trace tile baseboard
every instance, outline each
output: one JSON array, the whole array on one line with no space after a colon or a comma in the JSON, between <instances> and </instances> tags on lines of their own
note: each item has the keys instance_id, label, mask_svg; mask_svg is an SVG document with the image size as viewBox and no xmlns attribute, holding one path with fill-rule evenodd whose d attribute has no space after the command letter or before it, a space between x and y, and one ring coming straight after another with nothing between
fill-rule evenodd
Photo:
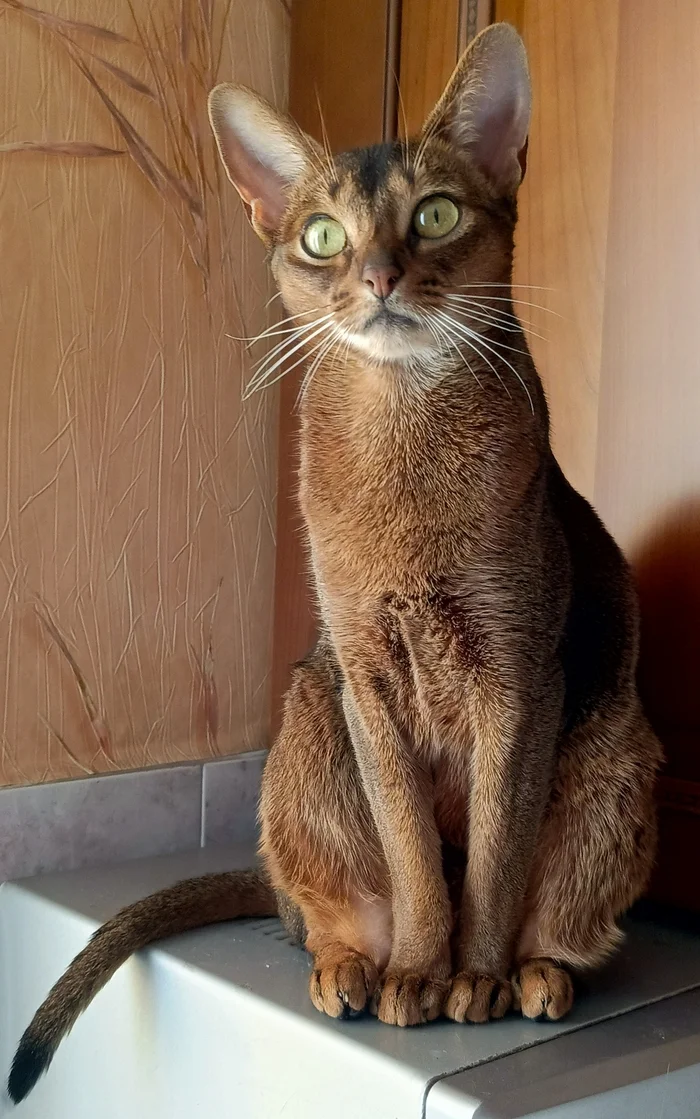
<instances>
[{"instance_id":1,"label":"tile baseboard","mask_svg":"<svg viewBox=\"0 0 700 1119\"><path fill-rule=\"evenodd\" d=\"M203 767L202 810L202 846L212 845L221 846L240 843L249 843L257 837L257 812L262 772L268 751L262 750L229 758L208 762Z\"/></svg>"},{"instance_id":2,"label":"tile baseboard","mask_svg":"<svg viewBox=\"0 0 700 1119\"><path fill-rule=\"evenodd\" d=\"M266 752L262 750L199 763L191 763L28 786L0 788L0 882L40 874L193 850L203 845L236 842L254 844L257 836L256 816L261 776Z\"/></svg>"}]
</instances>

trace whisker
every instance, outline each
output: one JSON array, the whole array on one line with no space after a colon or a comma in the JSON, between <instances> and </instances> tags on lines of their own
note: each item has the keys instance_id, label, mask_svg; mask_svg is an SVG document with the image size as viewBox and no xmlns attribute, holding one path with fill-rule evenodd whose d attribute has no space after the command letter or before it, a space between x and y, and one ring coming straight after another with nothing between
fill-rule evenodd
<instances>
[{"instance_id":1,"label":"whisker","mask_svg":"<svg viewBox=\"0 0 700 1119\"><path fill-rule=\"evenodd\" d=\"M499 282L474 282L458 285L457 286L466 288L471 287L490 287L514 289L527 289L532 290L555 291L555 288L540 285L518 284Z\"/></svg>"},{"instance_id":2,"label":"whisker","mask_svg":"<svg viewBox=\"0 0 700 1119\"><path fill-rule=\"evenodd\" d=\"M463 307L474 308L475 311L490 317L486 320L506 331L515 332L520 328L521 320L516 316L491 308L486 307L482 304L467 297L454 295L445 295L445 300L451 304L455 304L462 313L468 313Z\"/></svg>"},{"instance_id":3,"label":"whisker","mask_svg":"<svg viewBox=\"0 0 700 1119\"><path fill-rule=\"evenodd\" d=\"M265 378L257 380L249 384L243 396L243 400L247 400L253 393L263 388L269 388L273 386L295 369L304 361L317 352L318 348L323 345L324 339L322 338L307 352L302 352L301 356L290 366L284 366L286 360L291 354L285 354L267 374ZM271 373L281 365L283 370L274 377L270 379ZM304 339L304 346L310 339ZM327 329L326 323L322 329Z\"/></svg>"},{"instance_id":4,"label":"whisker","mask_svg":"<svg viewBox=\"0 0 700 1119\"><path fill-rule=\"evenodd\" d=\"M320 325L317 321L304 328L300 328L292 335L286 338L275 346L262 357L254 368L252 379L254 381L264 377L268 366L279 358L283 358L285 353L289 353L293 344L299 339L309 339L311 330Z\"/></svg>"},{"instance_id":5,"label":"whisker","mask_svg":"<svg viewBox=\"0 0 700 1119\"><path fill-rule=\"evenodd\" d=\"M464 363L480 389L483 391L483 385L476 372L460 349L458 337L453 339L451 332L445 326L441 326L441 330L446 338L454 348L458 356ZM495 369L494 371L498 377L498 373Z\"/></svg>"},{"instance_id":6,"label":"whisker","mask_svg":"<svg viewBox=\"0 0 700 1119\"><path fill-rule=\"evenodd\" d=\"M253 387L248 388L243 399L246 400L252 394L265 388L271 388L285 377L306 360L317 352L318 348L322 345L324 340L322 339L307 352L303 352L292 365L283 367L281 371L275 377L270 380L269 378Z\"/></svg>"},{"instance_id":7,"label":"whisker","mask_svg":"<svg viewBox=\"0 0 700 1119\"><path fill-rule=\"evenodd\" d=\"M325 345L321 347L320 351L305 374L295 404L295 408L299 408L309 388L315 374L326 356L336 343L342 339L341 328L347 320L346 318L339 324L333 327L329 338Z\"/></svg>"},{"instance_id":8,"label":"whisker","mask_svg":"<svg viewBox=\"0 0 700 1119\"><path fill-rule=\"evenodd\" d=\"M287 341L292 341L295 336L300 336L322 322L327 320L332 316L330 312L308 323L302 323L278 333L285 335L282 342L277 343L271 350L267 350L258 361L263 363L273 354L283 348ZM269 335L263 339L261 335L261 340L265 340L273 335ZM248 349L252 348L249 345Z\"/></svg>"},{"instance_id":9,"label":"whisker","mask_svg":"<svg viewBox=\"0 0 700 1119\"><path fill-rule=\"evenodd\" d=\"M420 167L426 151L428 143L437 132L441 124L440 118L436 116L430 128L424 131L419 143L415 158L413 164L414 174Z\"/></svg>"},{"instance_id":10,"label":"whisker","mask_svg":"<svg viewBox=\"0 0 700 1119\"><path fill-rule=\"evenodd\" d=\"M237 336L226 334L229 339L241 342L245 342L251 345L259 340L263 339L274 332L285 323L310 315L314 314L324 309L320 307L295 314L276 321L257 335L253 336Z\"/></svg>"},{"instance_id":11,"label":"whisker","mask_svg":"<svg viewBox=\"0 0 700 1119\"><path fill-rule=\"evenodd\" d=\"M493 338L489 338L490 345L519 354L523 356L531 356L528 350L524 350L518 347L510 346ZM453 313L461 315L463 317L472 317L479 320L479 316L472 312L458 311L453 307L452 309ZM484 336L478 332L480 338L484 338ZM487 322L489 320L481 319L481 321Z\"/></svg>"},{"instance_id":12,"label":"whisker","mask_svg":"<svg viewBox=\"0 0 700 1119\"><path fill-rule=\"evenodd\" d=\"M330 312L325 315L315 320L311 323L291 327L283 328L279 330L269 329L252 339L248 347L249 349L254 342L263 341L276 336L293 334L319 323L325 319L332 317L332 313Z\"/></svg>"},{"instance_id":13,"label":"whisker","mask_svg":"<svg viewBox=\"0 0 700 1119\"><path fill-rule=\"evenodd\" d=\"M446 327L439 323L430 320L429 316L425 315L420 318L436 340L442 349L442 343L446 341L449 347L454 350L459 362L464 364L481 390L483 390L483 386L477 375L460 348L457 340L453 338L451 333Z\"/></svg>"},{"instance_id":14,"label":"whisker","mask_svg":"<svg viewBox=\"0 0 700 1119\"><path fill-rule=\"evenodd\" d=\"M470 331L469 335L461 334L462 339L467 343L475 354L485 361L496 377L506 393L508 397L512 399L510 392L499 371L487 355L481 352L474 343L473 338L469 336L475 333ZM462 330L462 324L457 323L440 311L441 316L449 320L453 329ZM469 329L465 327L464 330Z\"/></svg>"},{"instance_id":15,"label":"whisker","mask_svg":"<svg viewBox=\"0 0 700 1119\"><path fill-rule=\"evenodd\" d=\"M511 369L527 395L531 411L534 416L534 403L529 390L521 375L515 367L485 339L483 335L470 329L466 325L458 323L443 312L437 312L442 318L451 321L454 328L465 337L477 354L479 353L474 344L475 340L489 351ZM484 354L480 354L483 359L488 361ZM511 347L503 347L509 349Z\"/></svg>"},{"instance_id":16,"label":"whisker","mask_svg":"<svg viewBox=\"0 0 700 1119\"><path fill-rule=\"evenodd\" d=\"M321 128L323 147L328 167L328 170L331 182L337 178L337 171L330 146L324 117L321 104L318 88L316 88L315 93Z\"/></svg>"},{"instance_id":17,"label":"whisker","mask_svg":"<svg viewBox=\"0 0 700 1119\"><path fill-rule=\"evenodd\" d=\"M290 357L314 338L317 337L328 329L328 323L325 321L319 325L314 324L316 328L310 333L304 333L300 340L296 338L288 339L279 345L285 348L277 355L270 366L269 361L272 355L268 355L249 383L249 389L253 391L261 384L266 382L272 374Z\"/></svg>"},{"instance_id":18,"label":"whisker","mask_svg":"<svg viewBox=\"0 0 700 1119\"><path fill-rule=\"evenodd\" d=\"M521 319L515 315L507 315L506 313L489 308L485 308L480 304L465 297L449 296L445 297L452 307L454 313L472 316L479 321L510 333L524 333L548 342L546 337L532 328L529 320ZM464 305L468 305L469 310L464 310ZM496 315L500 316L498 318L492 317Z\"/></svg>"},{"instance_id":19,"label":"whisker","mask_svg":"<svg viewBox=\"0 0 700 1119\"><path fill-rule=\"evenodd\" d=\"M402 155L403 167L405 174L408 175L410 168L409 134L407 117L404 100L402 94L398 74L395 73L395 80L396 84L398 105L402 120L403 132Z\"/></svg>"},{"instance_id":20,"label":"whisker","mask_svg":"<svg viewBox=\"0 0 700 1119\"><path fill-rule=\"evenodd\" d=\"M343 356L344 362L346 366L349 356L350 350L352 343L352 335L348 332L346 340L346 344Z\"/></svg>"},{"instance_id":21,"label":"whisker","mask_svg":"<svg viewBox=\"0 0 700 1119\"><path fill-rule=\"evenodd\" d=\"M511 297L501 296L495 296L479 293L479 297L487 300L491 302L499 302L508 304L525 306L537 309L553 315L559 318L565 318L560 313L547 306L522 299L516 295ZM467 288L472 285L457 285L458 287ZM543 289L546 290L554 290L552 289Z\"/></svg>"}]
</instances>

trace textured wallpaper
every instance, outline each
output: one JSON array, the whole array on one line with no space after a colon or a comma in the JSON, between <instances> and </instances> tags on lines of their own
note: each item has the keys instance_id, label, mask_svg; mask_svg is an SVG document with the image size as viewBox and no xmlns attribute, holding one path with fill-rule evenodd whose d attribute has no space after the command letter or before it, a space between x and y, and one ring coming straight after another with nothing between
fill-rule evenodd
<instances>
[{"instance_id":1,"label":"textured wallpaper","mask_svg":"<svg viewBox=\"0 0 700 1119\"><path fill-rule=\"evenodd\" d=\"M262 252L227 181L216 164L205 112L206 93L217 77L249 83L282 105L286 97L290 12L280 0L45 0L43 10L11 0L0 2L0 784L18 784L229 753L261 746L267 736L272 625L277 408L274 388L241 403L252 357L238 338L264 329L275 306Z\"/></svg>"}]
</instances>

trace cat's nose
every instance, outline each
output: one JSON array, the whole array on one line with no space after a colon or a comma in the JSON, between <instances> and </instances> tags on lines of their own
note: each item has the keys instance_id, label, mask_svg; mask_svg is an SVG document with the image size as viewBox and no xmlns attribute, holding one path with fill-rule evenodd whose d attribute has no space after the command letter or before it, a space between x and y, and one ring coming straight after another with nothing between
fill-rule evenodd
<instances>
[{"instance_id":1,"label":"cat's nose","mask_svg":"<svg viewBox=\"0 0 700 1119\"><path fill-rule=\"evenodd\" d=\"M368 265L364 267L362 274L362 280L378 298L384 300L391 294L402 275L402 271L396 264Z\"/></svg>"}]
</instances>

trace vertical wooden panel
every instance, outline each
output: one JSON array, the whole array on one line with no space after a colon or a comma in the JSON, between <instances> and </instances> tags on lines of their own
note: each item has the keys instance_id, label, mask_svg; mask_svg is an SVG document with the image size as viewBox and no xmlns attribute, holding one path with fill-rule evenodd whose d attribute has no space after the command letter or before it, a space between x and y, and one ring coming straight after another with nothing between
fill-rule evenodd
<instances>
[{"instance_id":1,"label":"vertical wooden panel","mask_svg":"<svg viewBox=\"0 0 700 1119\"><path fill-rule=\"evenodd\" d=\"M496 5L494 0L460 0L459 11L459 34L458 53L460 54L472 39L496 19ZM514 26L519 26L514 18L510 19Z\"/></svg>"},{"instance_id":2,"label":"vertical wooden panel","mask_svg":"<svg viewBox=\"0 0 700 1119\"><path fill-rule=\"evenodd\" d=\"M700 316L697 309L700 286L700 213L697 206L700 178L700 7L695 0L679 0L669 7L650 0L621 0L621 12L602 368L596 500L603 515L635 562L642 602L642 649L640 683L647 708L667 750L669 780L661 783L662 837L656 895L678 902L700 904L697 876L687 874L688 851L700 844L700 357Z\"/></svg>"},{"instance_id":3,"label":"vertical wooden panel","mask_svg":"<svg viewBox=\"0 0 700 1119\"><path fill-rule=\"evenodd\" d=\"M358 0L341 4L334 0L295 0L293 10L289 98L290 112L304 129L320 140L322 136L319 103L332 149L341 150L380 141L383 136L387 92L385 80L390 8L389 0ZM281 381L278 486L277 547L272 684L273 730L278 724L281 702L288 685L290 666L307 652L315 636L314 606L309 587L303 528L297 502L298 421L294 410L301 376L290 376Z\"/></svg>"},{"instance_id":4,"label":"vertical wooden panel","mask_svg":"<svg viewBox=\"0 0 700 1119\"><path fill-rule=\"evenodd\" d=\"M338 150L374 143L382 140L385 87L385 66L389 11L389 0L355 0L351 3L339 3L335 0L294 0L292 26L289 99L290 111L301 126L320 140L321 136L318 104L320 103L332 148Z\"/></svg>"},{"instance_id":5,"label":"vertical wooden panel","mask_svg":"<svg viewBox=\"0 0 700 1119\"><path fill-rule=\"evenodd\" d=\"M495 5L495 20L508 22L515 26L522 35L525 27L525 13L528 0L496 0Z\"/></svg>"},{"instance_id":6,"label":"vertical wooden panel","mask_svg":"<svg viewBox=\"0 0 700 1119\"><path fill-rule=\"evenodd\" d=\"M459 0L402 0L399 72L400 100L398 115L398 128L401 135L416 135L430 111L440 96L457 60L459 43L460 11Z\"/></svg>"},{"instance_id":7,"label":"vertical wooden panel","mask_svg":"<svg viewBox=\"0 0 700 1119\"><path fill-rule=\"evenodd\" d=\"M497 15L517 19L528 50L533 84L533 115L526 176L521 190L515 273L515 284L536 285L532 290L517 289L521 314L546 341L531 336L531 347L545 386L551 408L554 450L569 480L589 498L593 495L595 469L612 144L618 8L618 0L579 0L573 5L554 0L524 0L520 3L497 3ZM528 303L542 304L562 317L541 312Z\"/></svg>"}]
</instances>

